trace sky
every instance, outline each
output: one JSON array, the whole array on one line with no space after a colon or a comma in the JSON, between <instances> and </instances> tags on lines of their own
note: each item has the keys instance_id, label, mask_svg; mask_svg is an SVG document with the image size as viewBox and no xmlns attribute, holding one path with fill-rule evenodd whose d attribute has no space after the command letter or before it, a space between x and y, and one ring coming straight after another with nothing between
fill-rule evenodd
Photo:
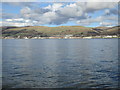
<instances>
[{"instance_id":1,"label":"sky","mask_svg":"<svg viewBox=\"0 0 120 90\"><path fill-rule=\"evenodd\" d=\"M2 26L47 26L51 27L60 26L80 26L93 27L102 26L106 26L111 27L109 26L114 26L118 25L118 3L116 2L2 2L2 7L0 11L2 14L2 18L0 19L0 23L2 23Z\"/></svg>"}]
</instances>

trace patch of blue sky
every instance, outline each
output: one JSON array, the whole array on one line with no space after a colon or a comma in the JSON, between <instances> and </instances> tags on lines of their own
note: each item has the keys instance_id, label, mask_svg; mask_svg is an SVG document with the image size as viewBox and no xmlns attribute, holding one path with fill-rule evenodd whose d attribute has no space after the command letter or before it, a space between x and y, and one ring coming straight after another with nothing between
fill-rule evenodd
<instances>
[{"instance_id":1,"label":"patch of blue sky","mask_svg":"<svg viewBox=\"0 0 120 90\"><path fill-rule=\"evenodd\" d=\"M19 13L21 9L21 7L19 7L19 6L6 3L2 3L2 8L4 13L8 13L19 14Z\"/></svg>"},{"instance_id":2,"label":"patch of blue sky","mask_svg":"<svg viewBox=\"0 0 120 90\"><path fill-rule=\"evenodd\" d=\"M47 5L52 5L54 3L46 2L38 2L39 7L42 8L49 6ZM37 3L37 2L36 1L36 3Z\"/></svg>"},{"instance_id":3,"label":"patch of blue sky","mask_svg":"<svg viewBox=\"0 0 120 90\"><path fill-rule=\"evenodd\" d=\"M97 27L101 24L99 22L96 22L92 23L90 25L86 25L86 27Z\"/></svg>"},{"instance_id":4,"label":"patch of blue sky","mask_svg":"<svg viewBox=\"0 0 120 90\"><path fill-rule=\"evenodd\" d=\"M104 10L99 10L101 11L97 11L89 13L88 15L92 17L92 18L96 18L96 17L104 15Z\"/></svg>"}]
</instances>

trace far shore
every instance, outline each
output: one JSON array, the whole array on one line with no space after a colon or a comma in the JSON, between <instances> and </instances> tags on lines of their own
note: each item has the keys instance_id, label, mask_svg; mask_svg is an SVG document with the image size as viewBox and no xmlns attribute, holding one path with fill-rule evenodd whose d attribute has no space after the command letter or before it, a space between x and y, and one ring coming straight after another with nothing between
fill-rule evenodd
<instances>
[{"instance_id":1,"label":"far shore","mask_svg":"<svg viewBox=\"0 0 120 90\"><path fill-rule=\"evenodd\" d=\"M109 35L105 36L91 36L77 37L3 37L0 39L96 39L99 38L97 39L101 38L105 39L108 38L120 38L119 36L115 35Z\"/></svg>"}]
</instances>

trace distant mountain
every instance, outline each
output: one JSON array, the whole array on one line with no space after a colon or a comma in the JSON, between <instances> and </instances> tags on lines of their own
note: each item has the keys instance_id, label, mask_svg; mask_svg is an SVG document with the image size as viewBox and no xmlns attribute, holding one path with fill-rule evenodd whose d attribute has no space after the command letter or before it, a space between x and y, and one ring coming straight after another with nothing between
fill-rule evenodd
<instances>
[{"instance_id":1,"label":"distant mountain","mask_svg":"<svg viewBox=\"0 0 120 90\"><path fill-rule=\"evenodd\" d=\"M61 26L55 27L39 26L34 26L18 27L10 26L6 26L4 27L0 27L2 30L2 36L5 37L15 37L13 38L20 36L18 37L22 37L21 38L26 36L27 37L44 37L55 36L62 35L60 36L67 35L72 35L76 37L87 36L105 35L117 35L119 34L120 26L110 27L92 27L76 26Z\"/></svg>"}]
</instances>

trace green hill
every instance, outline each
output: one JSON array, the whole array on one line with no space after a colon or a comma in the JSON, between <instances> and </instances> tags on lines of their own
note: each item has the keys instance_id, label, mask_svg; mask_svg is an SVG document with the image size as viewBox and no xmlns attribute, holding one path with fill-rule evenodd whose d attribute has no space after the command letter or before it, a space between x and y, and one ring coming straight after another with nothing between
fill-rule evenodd
<instances>
[{"instance_id":1,"label":"green hill","mask_svg":"<svg viewBox=\"0 0 120 90\"><path fill-rule=\"evenodd\" d=\"M91 27L75 26L61 26L55 27L39 26L34 26L18 27L10 26L12 27L7 26L9 27L5 26L7 27L1 27L2 31L2 36L5 37L15 37L13 38L20 36L21 38L26 36L29 37L47 37L61 35L61 36L64 35L72 35L77 37L78 35L78 37L83 36L89 36L104 35L118 35L118 33L120 26L112 27Z\"/></svg>"}]
</instances>

